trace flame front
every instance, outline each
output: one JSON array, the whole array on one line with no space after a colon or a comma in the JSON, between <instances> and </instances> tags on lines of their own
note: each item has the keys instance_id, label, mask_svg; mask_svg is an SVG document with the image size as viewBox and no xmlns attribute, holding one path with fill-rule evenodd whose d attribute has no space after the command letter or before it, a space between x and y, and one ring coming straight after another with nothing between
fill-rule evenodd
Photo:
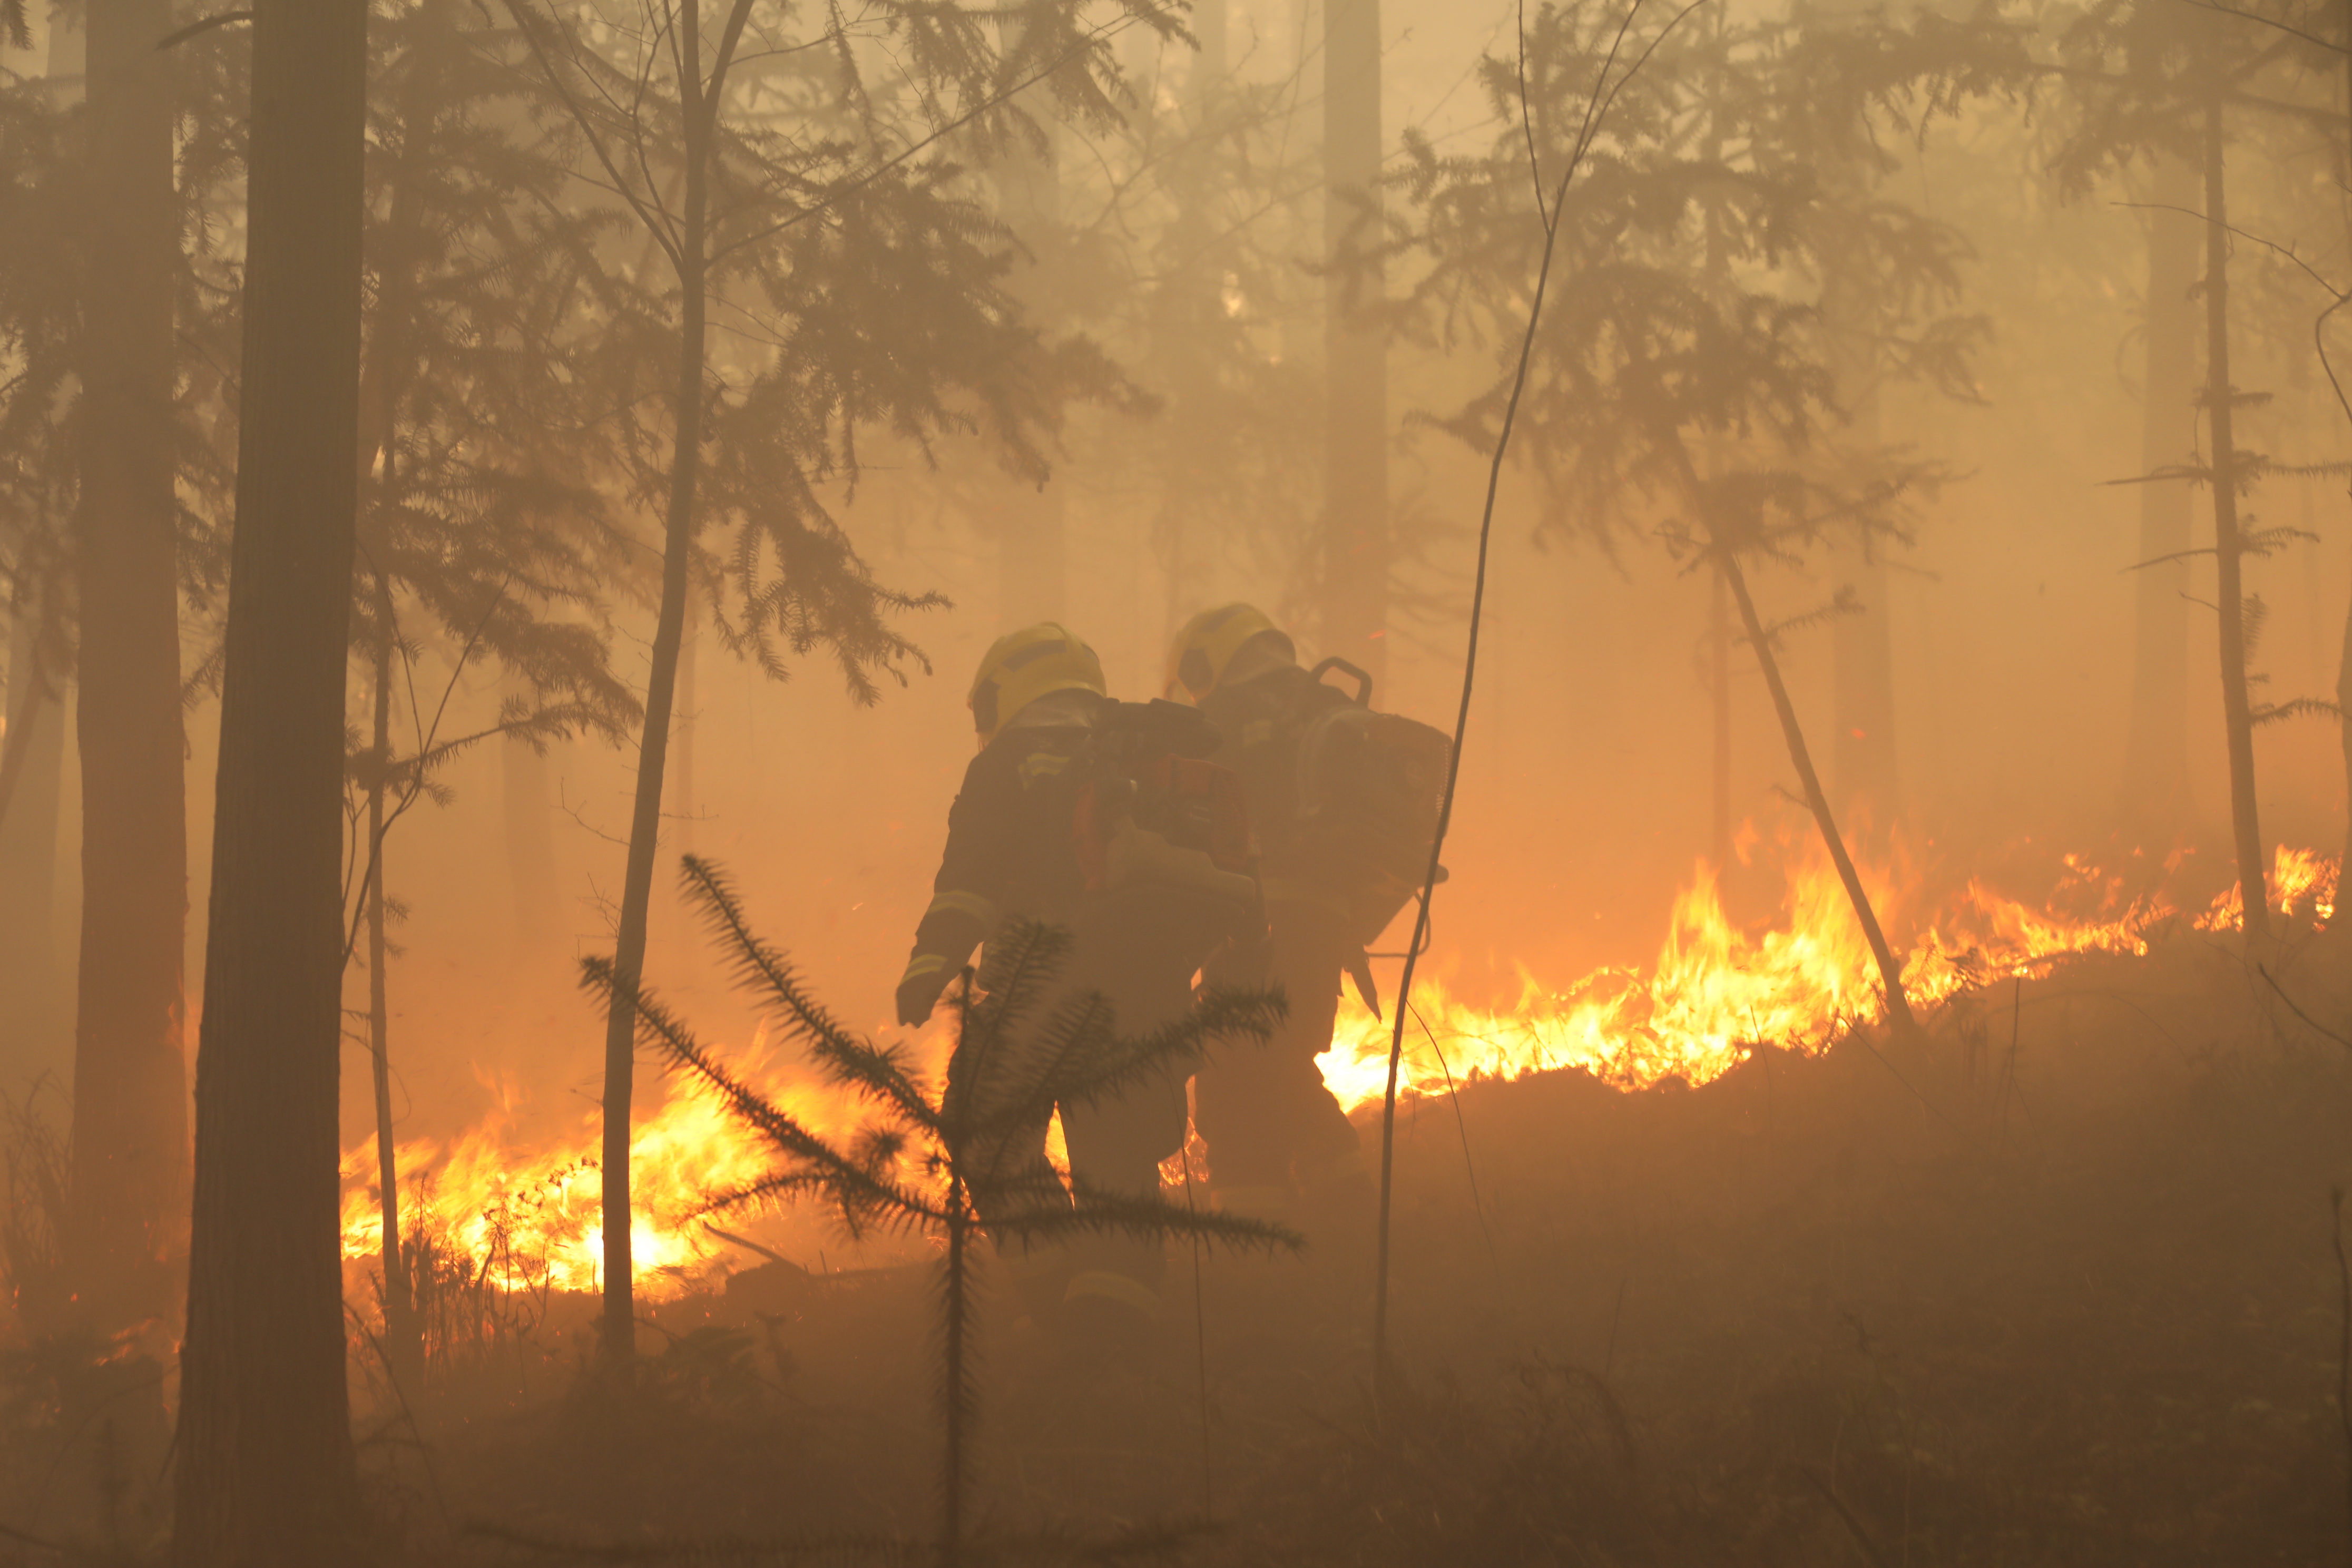
<instances>
[{"instance_id":1,"label":"flame front","mask_svg":"<svg viewBox=\"0 0 2352 1568\"><path fill-rule=\"evenodd\" d=\"M1466 1076L1508 1079L1560 1067L1583 1069L1621 1089L1638 1089L1673 1077L1701 1085L1727 1072L1762 1042L1816 1053L1883 1006L1877 968L1832 861L1811 835L1787 846L1788 889L1779 921L1752 936L1726 918L1713 871L1703 863L1673 906L1667 937L1653 971L1601 970L1559 990L1526 977L1521 996L1508 1008L1482 1008L1451 995L1441 979L1417 979L1399 1069L1400 1093L1433 1093ZM1894 867L1863 867L1860 873L1883 925L1911 933L1902 975L1913 1007L1929 1006L1996 978L2029 975L2060 959L2087 953L2144 954L2152 932L2180 912L2162 896L2126 899L2122 879L2072 854L2045 907L2035 910L1972 879L1944 910L1915 910L1920 882L1897 854ZM1349 1110L1382 1100L1394 1027L1345 996L1332 1048L1320 1060L1325 1081ZM2337 867L2331 857L2280 845L2270 885L2272 907L2323 923L2332 917ZM2193 923L2201 931L2235 931L2242 921L2234 884Z\"/></svg>"},{"instance_id":2,"label":"flame front","mask_svg":"<svg viewBox=\"0 0 2352 1568\"><path fill-rule=\"evenodd\" d=\"M398 1143L404 1249L445 1268L453 1264L475 1283L503 1291L595 1291L601 1285L604 1250L599 1129L592 1112L576 1135L534 1148L513 1136L510 1095L499 1112L447 1144L426 1140ZM631 1272L642 1294L656 1300L683 1294L713 1275L724 1247L703 1219L711 1194L752 1183L774 1166L772 1151L732 1116L717 1095L687 1079L665 1101L637 1118L631 1137ZM342 1247L346 1260L372 1263L381 1256L382 1232L375 1142L370 1138L343 1155ZM762 1038L755 1038L747 1076L755 1087L812 1125L825 1129L845 1119L848 1109L795 1081L769 1060Z\"/></svg>"},{"instance_id":3,"label":"flame front","mask_svg":"<svg viewBox=\"0 0 2352 1568\"><path fill-rule=\"evenodd\" d=\"M1726 916L1714 872L1703 864L1673 904L1666 938L1651 970L1601 969L1561 989L1528 978L1512 1005L1484 1007L1451 994L1442 976L1417 978L1400 1074L1401 1093L1433 1094L1466 1077L1509 1079L1552 1068L1578 1068L1626 1090L1676 1078L1696 1086L1722 1075L1763 1042L1816 1053L1882 1008L1877 969L1833 866L1810 833L1783 843L1787 889L1778 921L1751 933ZM602 1246L598 1131L592 1113L576 1136L531 1149L514 1138L504 1110L446 1145L425 1140L398 1146L405 1235L421 1235L438 1265L498 1291L593 1291L600 1286ZM2032 908L1972 879L1939 911L1917 909L1923 879L1900 854L1860 874L1885 928L1906 936L1905 987L1915 1007L1927 1007L1994 979L2028 975L2061 958L2087 953L2144 954L2152 933L2180 912L2163 897L2126 898L2123 880L2073 855L2043 908ZM751 1182L772 1166L771 1152L710 1094L689 1085L640 1116L632 1135L633 1270L640 1291L656 1300L682 1294L712 1277L723 1248L700 1217L709 1194ZM1385 1089L1391 1028L1348 997L1320 1065L1326 1082L1349 1110L1379 1102ZM2332 858L2281 845L2273 863L2270 903L2288 915L2325 923L2332 915L2338 867ZM779 1069L758 1037L738 1068L750 1082L822 1131L854 1121L854 1107ZM354 1263L373 1262L381 1248L373 1140L344 1156L343 1250ZM2242 914L2234 885L2191 922L2201 931L2237 930Z\"/></svg>"}]
</instances>

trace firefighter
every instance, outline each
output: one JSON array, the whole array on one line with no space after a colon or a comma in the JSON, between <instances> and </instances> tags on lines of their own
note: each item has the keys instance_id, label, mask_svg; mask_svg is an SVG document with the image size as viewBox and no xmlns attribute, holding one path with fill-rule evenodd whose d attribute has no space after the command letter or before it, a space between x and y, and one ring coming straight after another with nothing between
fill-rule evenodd
<instances>
[{"instance_id":1,"label":"firefighter","mask_svg":"<svg viewBox=\"0 0 2352 1568\"><path fill-rule=\"evenodd\" d=\"M1339 889L1283 872L1287 830L1297 817L1297 741L1304 718L1334 694L1299 664L1293 639L1259 609L1232 605L1197 614L1180 630L1169 652L1166 694L1198 706L1224 740L1216 759L1240 775L1261 851L1268 939L1255 953L1238 951L1212 968L1211 978L1238 984L1279 986L1288 998L1287 1020L1263 1048L1244 1044L1217 1052L1197 1073L1193 1087L1195 1121L1209 1152L1213 1203L1229 1212L1297 1224L1304 1229L1349 1233L1368 1218L1374 1191L1355 1129L1324 1082L1315 1060L1331 1043L1341 976L1367 970L1348 900Z\"/></svg>"},{"instance_id":2,"label":"firefighter","mask_svg":"<svg viewBox=\"0 0 2352 1568\"><path fill-rule=\"evenodd\" d=\"M1094 992L1110 1002L1120 1034L1136 1035L1181 1015L1192 1005L1190 981L1198 959L1155 951L1156 943L1095 918L1073 839L1071 778L1083 771L1097 734L1122 708L1108 698L1099 661L1087 645L1058 625L1043 622L998 638L982 660L969 699L979 746L950 813L948 839L929 904L896 994L898 1020L921 1025L976 947L1007 921L1025 918L1069 929L1075 939L1064 993ZM1033 1316L1087 1340L1131 1342L1158 1319L1164 1258L1157 1244L1091 1240L1067 1253L1012 1260ZM1171 1068L1113 1098L1060 1108L1072 1173L1097 1190L1157 1195L1160 1162L1181 1149L1187 1127L1183 1068ZM1046 1127L1034 1129L1040 1154Z\"/></svg>"}]
</instances>

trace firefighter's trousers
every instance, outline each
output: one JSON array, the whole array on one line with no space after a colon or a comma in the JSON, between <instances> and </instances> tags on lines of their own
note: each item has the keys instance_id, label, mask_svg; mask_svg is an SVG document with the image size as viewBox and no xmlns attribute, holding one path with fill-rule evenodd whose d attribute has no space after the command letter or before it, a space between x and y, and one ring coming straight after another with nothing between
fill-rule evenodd
<instances>
[{"instance_id":1,"label":"firefighter's trousers","mask_svg":"<svg viewBox=\"0 0 2352 1568\"><path fill-rule=\"evenodd\" d=\"M1189 1121L1184 1087L1194 1063L1173 1060L1116 1096L1058 1105L1074 1183L1103 1193L1157 1197L1160 1185L1159 1164L1182 1149ZM1014 1268L1033 1310L1049 1310L1083 1297L1157 1317L1166 1254L1164 1237L1087 1234L1067 1248L1018 1249ZM1031 1027L1042 1027L1066 997L1090 992L1101 995L1114 1010L1116 1033L1124 1039L1145 1034L1179 1017L1191 1007L1190 973L1150 947L1081 930L1069 968L1054 999L1035 1013ZM1026 1150L1006 1150L1008 1168L1043 1156L1048 1128L1042 1122L1016 1136L1026 1141Z\"/></svg>"},{"instance_id":2,"label":"firefighter's trousers","mask_svg":"<svg viewBox=\"0 0 2352 1568\"><path fill-rule=\"evenodd\" d=\"M1322 1079L1315 1058L1330 1046L1344 963L1356 950L1341 921L1329 912L1276 902L1269 907L1270 940L1263 958L1223 964L1207 978L1230 985L1278 986L1287 994L1288 1011L1285 1022L1264 1046L1246 1040L1218 1043L1194 1079L1194 1111L1215 1188L1223 1200L1244 1210L1278 1209L1297 1187L1360 1166L1358 1133Z\"/></svg>"}]
</instances>

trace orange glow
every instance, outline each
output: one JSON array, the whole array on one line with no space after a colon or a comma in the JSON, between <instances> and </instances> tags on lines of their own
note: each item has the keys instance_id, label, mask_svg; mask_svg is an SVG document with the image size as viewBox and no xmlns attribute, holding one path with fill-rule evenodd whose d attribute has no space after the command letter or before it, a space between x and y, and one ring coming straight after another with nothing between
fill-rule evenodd
<instances>
[{"instance_id":1,"label":"orange glow","mask_svg":"<svg viewBox=\"0 0 2352 1568\"><path fill-rule=\"evenodd\" d=\"M2276 847L2269 879L2269 904L2289 916L2298 915L2324 925L2332 919L2338 876L2336 858L2282 844ZM2194 921L2197 930L2207 931L2234 931L2242 928L2243 906L2239 888L2234 882Z\"/></svg>"},{"instance_id":2,"label":"orange glow","mask_svg":"<svg viewBox=\"0 0 2352 1568\"><path fill-rule=\"evenodd\" d=\"M502 1092L500 1110L449 1142L421 1140L398 1144L404 1240L412 1246L420 1226L443 1256L470 1260L473 1275L505 1291L595 1291L601 1286L603 1248L599 1123L594 1111L584 1114L575 1134L536 1143L515 1135L512 1092ZM776 1163L768 1145L731 1116L714 1093L681 1076L666 1100L636 1116L632 1139L632 1272L640 1293L653 1300L675 1298L716 1279L728 1247L702 1223L708 1194L757 1180ZM816 1131L835 1132L854 1121L856 1110L844 1098L798 1078L774 1059L762 1029L745 1056L729 1061L750 1083ZM374 1141L370 1138L343 1155L342 1249L346 1261L373 1268L380 1257L382 1234ZM756 1226L740 1216L716 1222L738 1232Z\"/></svg>"},{"instance_id":3,"label":"orange glow","mask_svg":"<svg viewBox=\"0 0 2352 1568\"><path fill-rule=\"evenodd\" d=\"M1827 855L1809 830L1781 838L1787 888L1778 917L1761 929L1742 929L1725 915L1714 872L1703 863L1674 902L1662 948L1649 970L1604 968L1560 988L1524 974L1520 995L1506 1006L1484 1005L1453 994L1442 974L1418 976L1400 1080L1404 1094L1441 1093L1448 1082L1572 1068L1629 1091L1675 1078L1700 1085L1732 1068L1762 1041L1816 1054L1881 1009L1876 967ZM421 1225L437 1249L500 1291L594 1291L600 1285L602 1235L596 1113L586 1112L572 1134L535 1142L516 1136L509 1092L496 1114L446 1143L424 1139L399 1146L406 1227ZM2127 899L2121 880L2075 855L2040 909L1969 880L1939 908L1925 909L1925 879L1899 847L1889 864L1861 867L1864 885L1905 962L1905 984L1915 1009L1925 1010L1976 985L2035 973L2075 954L2145 954L2152 934L2180 912L2162 897ZM771 1168L771 1152L706 1091L681 1079L666 1100L640 1110L632 1141L634 1269L639 1292L655 1300L678 1296L718 1279L728 1247L701 1221L707 1194L751 1181ZM1348 996L1321 1066L1325 1079L1349 1110L1380 1102L1384 1088L1390 1029ZM856 1106L777 1061L761 1031L747 1053L721 1052L747 1080L821 1132L843 1132L858 1119ZM2293 916L2324 921L2332 914L2337 868L2332 858L2281 845L2273 868L2272 904ZM344 1155L343 1252L355 1266L373 1267L380 1243L372 1140ZM2241 922L2234 887L2192 922L2200 931L2232 931ZM927 1060L944 1059L944 1032L922 1042ZM1171 1186L1183 1182L1183 1163L1171 1159L1163 1171ZM1742 827L1743 857L1759 837Z\"/></svg>"}]
</instances>

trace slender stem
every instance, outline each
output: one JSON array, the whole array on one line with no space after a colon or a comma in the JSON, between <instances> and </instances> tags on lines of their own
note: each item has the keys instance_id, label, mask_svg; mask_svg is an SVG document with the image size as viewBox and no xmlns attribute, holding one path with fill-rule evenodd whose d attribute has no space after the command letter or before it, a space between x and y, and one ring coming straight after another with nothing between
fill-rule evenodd
<instances>
[{"instance_id":1,"label":"slender stem","mask_svg":"<svg viewBox=\"0 0 2352 1568\"><path fill-rule=\"evenodd\" d=\"M1916 1026L1901 978L1901 965L1890 946L1843 838L1820 781L1784 681L1737 558L1717 541L1714 550L1763 672L1790 754L1810 807L1880 971L1889 1019L1898 1033L1907 1034Z\"/></svg>"},{"instance_id":2,"label":"slender stem","mask_svg":"<svg viewBox=\"0 0 2352 1568\"><path fill-rule=\"evenodd\" d=\"M607 1020L601 1170L604 1285L603 1349L609 1363L625 1363L634 1354L635 1323L631 1235L630 1142L636 1016L634 1003L643 974L655 860L658 851L663 785L684 624L700 455L706 344L706 261L709 121L702 112L697 0L679 7L680 93L686 135L683 199L676 257L681 294L678 374L674 392L675 446L665 528L662 592L651 660L614 956L615 978Z\"/></svg>"},{"instance_id":3,"label":"slender stem","mask_svg":"<svg viewBox=\"0 0 2352 1568\"><path fill-rule=\"evenodd\" d=\"M1492 527L1500 478L1529 370L1560 227L1566 195L1618 94L1641 70L1655 49L1704 0L1689 0L1613 81L1611 77L1625 37L1644 0L1632 0L1589 97L1578 135L1556 188L1524 333L1487 478L1478 542L1460 699L1446 777L1400 984L1383 1097L1372 1346L1375 1414L1385 1416L1390 1373L1387 1335L1393 1189L1395 1116L1405 1026L1419 956L1427 944L1432 901L1456 796L1462 752L1472 700L1483 616ZM1532 112L1523 99L1522 115Z\"/></svg>"},{"instance_id":4,"label":"slender stem","mask_svg":"<svg viewBox=\"0 0 2352 1568\"><path fill-rule=\"evenodd\" d=\"M2338 1424L2347 1442L2347 1562L2352 1564L2352 1257L2347 1257L2344 1235L2344 1190L2338 1187L2331 1189L2332 1237L2339 1277Z\"/></svg>"},{"instance_id":5,"label":"slender stem","mask_svg":"<svg viewBox=\"0 0 2352 1568\"><path fill-rule=\"evenodd\" d=\"M944 1420L945 1445L941 1524L940 1547L942 1568L958 1568L961 1557L965 1467L966 1368L968 1230L964 1194L960 1181L951 1176L947 1208L947 1226Z\"/></svg>"},{"instance_id":6,"label":"slender stem","mask_svg":"<svg viewBox=\"0 0 2352 1568\"><path fill-rule=\"evenodd\" d=\"M394 626L389 582L379 573L376 581L379 625L376 648L373 715L374 775L370 783L368 807L371 853L368 894L371 1061L378 1155L381 1226L381 1254L388 1369L398 1385L414 1388L413 1374L422 1367L412 1308L413 1299L400 1234L398 1176L391 1104L388 1057L388 947L382 848L385 826L385 775L390 752L391 687Z\"/></svg>"},{"instance_id":7,"label":"slender stem","mask_svg":"<svg viewBox=\"0 0 2352 1568\"><path fill-rule=\"evenodd\" d=\"M2257 943L2269 935L2267 893L2257 805L2243 618L2242 552L2237 494L2240 468L2234 444L2229 335L2229 238L2225 204L2224 113L2221 100L2221 79L2218 63L2211 71L2214 89L2206 107L2204 130L2207 262L2208 378L2205 396L2212 449L2210 459L2214 502L2220 663L2231 802L2231 823L2247 942Z\"/></svg>"}]
</instances>

